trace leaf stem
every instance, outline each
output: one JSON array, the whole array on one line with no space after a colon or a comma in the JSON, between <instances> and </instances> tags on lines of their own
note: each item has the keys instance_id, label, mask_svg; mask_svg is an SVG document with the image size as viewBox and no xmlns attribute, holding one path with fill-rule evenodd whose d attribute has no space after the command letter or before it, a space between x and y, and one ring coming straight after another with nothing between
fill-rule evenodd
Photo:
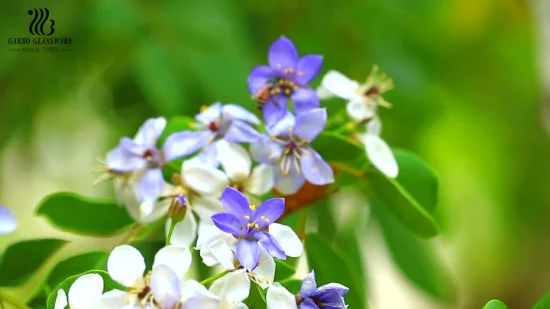
<instances>
[{"instance_id":1,"label":"leaf stem","mask_svg":"<svg viewBox=\"0 0 550 309\"><path fill-rule=\"evenodd\" d=\"M9 304L19 309L32 309L24 303L23 303L18 299L14 297L9 295L2 291L0 291L0 301L4 301Z\"/></svg>"},{"instance_id":2,"label":"leaf stem","mask_svg":"<svg viewBox=\"0 0 550 309\"><path fill-rule=\"evenodd\" d=\"M174 230L176 225L179 222L172 221L170 227L168 234L166 238L166 242L165 244L166 246L170 245L170 241Z\"/></svg>"},{"instance_id":3,"label":"leaf stem","mask_svg":"<svg viewBox=\"0 0 550 309\"><path fill-rule=\"evenodd\" d=\"M226 275L229 271L227 271L227 270L223 272L214 276L208 278L200 282L201 285L204 285L220 278Z\"/></svg>"},{"instance_id":4,"label":"leaf stem","mask_svg":"<svg viewBox=\"0 0 550 309\"><path fill-rule=\"evenodd\" d=\"M363 180L366 180L366 174L360 170L358 170L345 164L338 162L333 161L329 162L329 165L337 170L344 172Z\"/></svg>"}]
</instances>

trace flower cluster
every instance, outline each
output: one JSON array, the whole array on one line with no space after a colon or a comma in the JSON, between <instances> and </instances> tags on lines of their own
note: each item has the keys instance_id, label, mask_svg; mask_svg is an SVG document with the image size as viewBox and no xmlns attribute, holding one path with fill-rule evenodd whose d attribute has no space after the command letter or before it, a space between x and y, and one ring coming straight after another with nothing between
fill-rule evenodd
<instances>
[{"instance_id":1,"label":"flower cluster","mask_svg":"<svg viewBox=\"0 0 550 309\"><path fill-rule=\"evenodd\" d=\"M381 123L376 111L378 106L391 107L381 95L392 87L392 81L375 69L363 85L334 70L324 76L318 89L314 90L308 85L321 71L323 57L319 55L298 56L297 49L289 39L282 37L271 45L268 55L268 65L255 67L248 78L248 89L261 110L263 121L239 105L215 103L208 107L204 106L189 125L189 131L169 132L160 147L158 142L167 127L167 120L162 117L148 119L140 128L134 138L125 137L101 160L103 172L98 181L112 179L119 203L124 206L135 221L144 224L166 217L166 246L157 252L151 269L147 271L144 258L136 248L125 244L116 247L108 257L107 268L110 278L125 288L103 292L104 278L97 274L84 274L74 282L66 295L63 289L58 290L55 309L64 308L67 304L72 308L155 308L170 309L201 308L248 308L243 302L249 295L251 283L257 284L265 293L268 309L297 309L346 308L344 296L348 291L347 287L333 282L317 288L314 270L305 277L299 291L295 296L275 280L276 261L303 255L303 244L293 229L278 222L285 213L285 198L268 196L271 191L283 196L294 194L307 182L315 186L329 185L335 181L333 169L312 146L314 141L322 135L330 119L326 109L320 106L320 100L336 96L348 100L347 111L354 124L348 133L363 143L368 157L373 165L389 177L397 177L398 168L391 149L380 137ZM194 250L198 251L205 266L223 268L223 273L200 282L187 278ZM171 169L174 173L168 180L164 172ZM364 125L364 131L354 129ZM182 160L181 166L173 167Z\"/></svg>"}]
</instances>

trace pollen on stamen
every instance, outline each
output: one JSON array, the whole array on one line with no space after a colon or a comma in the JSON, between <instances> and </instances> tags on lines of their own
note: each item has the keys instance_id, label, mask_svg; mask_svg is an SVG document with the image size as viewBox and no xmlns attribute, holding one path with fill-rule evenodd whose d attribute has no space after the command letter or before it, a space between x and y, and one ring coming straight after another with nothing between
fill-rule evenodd
<instances>
[{"instance_id":1,"label":"pollen on stamen","mask_svg":"<svg viewBox=\"0 0 550 309\"><path fill-rule=\"evenodd\" d=\"M297 74L298 76L302 76L303 74L303 72L302 71L298 71Z\"/></svg>"},{"instance_id":2,"label":"pollen on stamen","mask_svg":"<svg viewBox=\"0 0 550 309\"><path fill-rule=\"evenodd\" d=\"M246 215L244 215L244 218L247 220L251 219L250 218L250 216Z\"/></svg>"},{"instance_id":3,"label":"pollen on stamen","mask_svg":"<svg viewBox=\"0 0 550 309\"><path fill-rule=\"evenodd\" d=\"M200 111L203 112L207 110L208 108L208 107L204 105L200 107Z\"/></svg>"},{"instance_id":4,"label":"pollen on stamen","mask_svg":"<svg viewBox=\"0 0 550 309\"><path fill-rule=\"evenodd\" d=\"M257 210L256 209L256 206L254 205L250 205L249 208L253 211Z\"/></svg>"},{"instance_id":5,"label":"pollen on stamen","mask_svg":"<svg viewBox=\"0 0 550 309\"><path fill-rule=\"evenodd\" d=\"M259 228L259 225L257 224L254 225L255 228Z\"/></svg>"},{"instance_id":6,"label":"pollen on stamen","mask_svg":"<svg viewBox=\"0 0 550 309\"><path fill-rule=\"evenodd\" d=\"M276 64L277 69L278 68L281 68L283 66L280 64Z\"/></svg>"}]
</instances>

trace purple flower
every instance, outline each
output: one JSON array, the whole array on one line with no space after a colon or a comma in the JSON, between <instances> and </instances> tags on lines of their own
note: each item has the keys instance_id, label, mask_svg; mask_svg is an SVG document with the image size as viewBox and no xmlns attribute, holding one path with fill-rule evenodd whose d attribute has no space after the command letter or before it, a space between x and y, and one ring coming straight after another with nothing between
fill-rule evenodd
<instances>
[{"instance_id":1,"label":"purple flower","mask_svg":"<svg viewBox=\"0 0 550 309\"><path fill-rule=\"evenodd\" d=\"M228 186L222 195L221 200L223 206L226 212L216 214L211 217L215 225L224 232L232 234L238 241L236 245L236 256L242 266L251 272L257 266L260 256L260 244L272 256L279 259L286 259L286 254L277 241L268 231L268 226L279 218L282 214L284 210L284 198L273 198L264 202L259 206L251 205L248 199L240 192Z\"/></svg>"},{"instance_id":2,"label":"purple flower","mask_svg":"<svg viewBox=\"0 0 550 309\"><path fill-rule=\"evenodd\" d=\"M12 232L16 229L17 225L15 216L13 214L9 208L0 205L0 235L7 234Z\"/></svg>"},{"instance_id":3,"label":"purple flower","mask_svg":"<svg viewBox=\"0 0 550 309\"><path fill-rule=\"evenodd\" d=\"M265 100L263 108L263 114L267 124L270 125L276 122L285 116L288 98L291 98L296 113L298 114L309 109L319 107L319 100L316 92L306 85L317 76L320 71L323 61L323 57L319 55L306 55L300 58L293 42L285 37L281 37L272 44L269 50L268 56L269 66L257 66L251 72L248 79L248 87L250 92L260 101Z\"/></svg>"},{"instance_id":4,"label":"purple flower","mask_svg":"<svg viewBox=\"0 0 550 309\"><path fill-rule=\"evenodd\" d=\"M330 283L317 288L314 271L312 270L304 279L298 296L297 298L300 309L339 309L348 308L344 300L344 296L350 290L346 287L337 283Z\"/></svg>"},{"instance_id":5,"label":"purple flower","mask_svg":"<svg viewBox=\"0 0 550 309\"><path fill-rule=\"evenodd\" d=\"M278 191L284 194L293 194L304 184L305 180L315 185L322 185L334 182L334 176L331 168L316 151L311 148L310 144L322 131L326 124L327 114L325 108L317 108L304 112L295 118L289 111L284 118L275 125L267 128L270 138L264 137L263 141L252 145L251 150L256 160L269 165L278 165L278 168L274 168L274 184Z\"/></svg>"},{"instance_id":6,"label":"purple flower","mask_svg":"<svg viewBox=\"0 0 550 309\"><path fill-rule=\"evenodd\" d=\"M117 173L125 173L144 168L154 169L163 167L167 162L184 157L192 153L187 148L189 142L184 135L177 133L171 134L166 140L162 148L157 149L157 141L166 127L167 120L163 117L149 119L142 125L133 139L126 137L121 138L119 145L107 154L106 164L110 171Z\"/></svg>"},{"instance_id":7,"label":"purple flower","mask_svg":"<svg viewBox=\"0 0 550 309\"><path fill-rule=\"evenodd\" d=\"M199 130L195 131L186 131L173 134L186 140L186 152L193 153L202 148L204 150L197 156L203 163L210 164L216 167L220 164L217 158L217 141L223 139L229 142L244 143L249 143L256 142L261 136L250 124L258 125L260 122L256 116L238 105L232 104L227 104L223 105L219 102L207 107L203 106L199 114L195 116L196 124Z\"/></svg>"}]
</instances>

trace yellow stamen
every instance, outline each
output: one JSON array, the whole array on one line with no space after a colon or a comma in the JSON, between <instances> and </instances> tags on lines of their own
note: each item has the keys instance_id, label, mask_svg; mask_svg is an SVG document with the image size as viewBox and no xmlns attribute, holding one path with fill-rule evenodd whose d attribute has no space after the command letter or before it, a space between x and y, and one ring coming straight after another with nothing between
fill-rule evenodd
<instances>
[{"instance_id":1,"label":"yellow stamen","mask_svg":"<svg viewBox=\"0 0 550 309\"><path fill-rule=\"evenodd\" d=\"M298 71L297 74L298 76L302 76L303 74L303 72L302 71Z\"/></svg>"},{"instance_id":2,"label":"yellow stamen","mask_svg":"<svg viewBox=\"0 0 550 309\"><path fill-rule=\"evenodd\" d=\"M285 93L286 95L290 95L290 89L285 89Z\"/></svg>"},{"instance_id":3,"label":"yellow stamen","mask_svg":"<svg viewBox=\"0 0 550 309\"><path fill-rule=\"evenodd\" d=\"M271 221L267 218L263 218L263 219L265 222L269 222Z\"/></svg>"},{"instance_id":4,"label":"yellow stamen","mask_svg":"<svg viewBox=\"0 0 550 309\"><path fill-rule=\"evenodd\" d=\"M276 64L277 69L278 68L281 68L283 66L280 64Z\"/></svg>"},{"instance_id":5,"label":"yellow stamen","mask_svg":"<svg viewBox=\"0 0 550 309\"><path fill-rule=\"evenodd\" d=\"M244 215L244 218L247 220L251 219L250 218L250 216L246 215Z\"/></svg>"},{"instance_id":6,"label":"yellow stamen","mask_svg":"<svg viewBox=\"0 0 550 309\"><path fill-rule=\"evenodd\" d=\"M257 224L254 225L255 228L259 228L259 225Z\"/></svg>"},{"instance_id":7,"label":"yellow stamen","mask_svg":"<svg viewBox=\"0 0 550 309\"><path fill-rule=\"evenodd\" d=\"M204 105L200 107L200 111L203 112L207 110L208 108L208 107Z\"/></svg>"},{"instance_id":8,"label":"yellow stamen","mask_svg":"<svg viewBox=\"0 0 550 309\"><path fill-rule=\"evenodd\" d=\"M257 210L256 209L256 206L254 205L250 205L249 208L253 211Z\"/></svg>"},{"instance_id":9,"label":"yellow stamen","mask_svg":"<svg viewBox=\"0 0 550 309\"><path fill-rule=\"evenodd\" d=\"M254 224L253 223L249 223L248 222L247 227L254 227Z\"/></svg>"}]
</instances>

